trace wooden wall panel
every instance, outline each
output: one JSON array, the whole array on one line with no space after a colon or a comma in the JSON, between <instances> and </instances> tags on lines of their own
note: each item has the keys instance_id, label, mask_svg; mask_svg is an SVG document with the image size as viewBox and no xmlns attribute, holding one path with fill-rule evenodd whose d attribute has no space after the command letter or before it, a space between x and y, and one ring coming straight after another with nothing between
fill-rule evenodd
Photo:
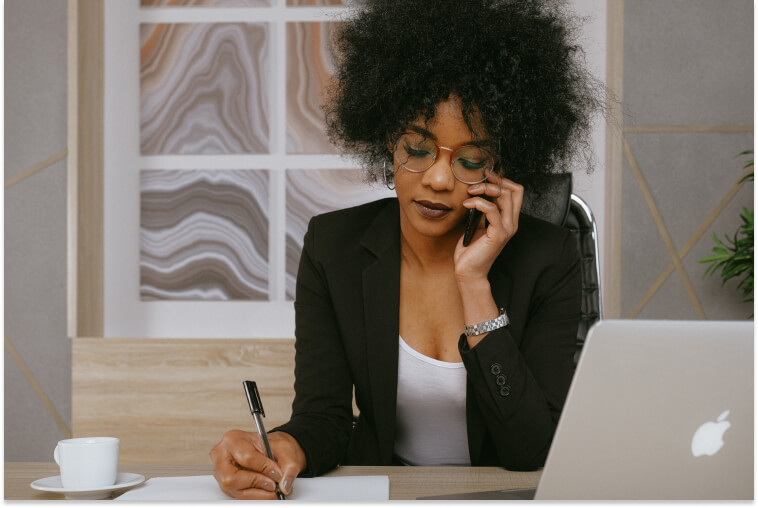
<instances>
[{"instance_id":1,"label":"wooden wall panel","mask_svg":"<svg viewBox=\"0 0 758 508\"><path fill-rule=\"evenodd\" d=\"M72 0L71 10L76 10L76 19L73 25L77 32L76 47L76 60L68 65L76 65L77 69L70 73L69 92L69 113L76 116L69 121L69 164L68 179L69 205L68 228L69 242L68 279L69 333L79 337L103 336L103 172L104 150L103 143L104 123L104 28L103 24L104 0Z\"/></svg>"},{"instance_id":2,"label":"wooden wall panel","mask_svg":"<svg viewBox=\"0 0 758 508\"><path fill-rule=\"evenodd\" d=\"M621 318L621 252L622 218L621 207L622 183L623 89L623 54L624 0L608 0L607 6L606 73L606 84L609 94L607 105L605 156L605 230L600 232L600 241L605 243L605 254L604 271L601 278L604 318Z\"/></svg>"},{"instance_id":3,"label":"wooden wall panel","mask_svg":"<svg viewBox=\"0 0 758 508\"><path fill-rule=\"evenodd\" d=\"M200 464L209 462L208 452L227 430L234 428L253 431L254 424L247 405L242 385L242 380L251 379L258 383L266 413L265 424L271 428L288 420L294 395L294 340L129 339L78 338L73 340L72 355L72 415L74 437L102 435L116 436L121 439L120 461L128 463L159 463Z\"/></svg>"}]
</instances>

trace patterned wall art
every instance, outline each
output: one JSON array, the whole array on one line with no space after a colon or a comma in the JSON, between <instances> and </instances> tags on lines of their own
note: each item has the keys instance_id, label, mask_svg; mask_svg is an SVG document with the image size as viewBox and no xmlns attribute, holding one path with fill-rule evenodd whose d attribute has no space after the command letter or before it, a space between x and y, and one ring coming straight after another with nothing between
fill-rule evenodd
<instances>
[{"instance_id":1,"label":"patterned wall art","mask_svg":"<svg viewBox=\"0 0 758 508\"><path fill-rule=\"evenodd\" d=\"M271 6L270 0L140 0L140 6L145 7L193 7L197 6L208 7L250 7Z\"/></svg>"},{"instance_id":2,"label":"patterned wall art","mask_svg":"<svg viewBox=\"0 0 758 508\"><path fill-rule=\"evenodd\" d=\"M295 284L304 237L309 222L312 217L319 214L358 205L386 197L394 197L395 193L377 183L368 184L364 182L362 173L358 170L287 170L286 191L286 298L293 301L295 294Z\"/></svg>"},{"instance_id":3,"label":"patterned wall art","mask_svg":"<svg viewBox=\"0 0 758 508\"><path fill-rule=\"evenodd\" d=\"M140 146L142 155L187 154L222 154L267 153L269 141L269 78L271 74L269 54L269 26L264 23L183 23L155 24L140 24Z\"/></svg>"},{"instance_id":4,"label":"patterned wall art","mask_svg":"<svg viewBox=\"0 0 758 508\"><path fill-rule=\"evenodd\" d=\"M269 176L267 170L142 170L140 174L140 300L268 300Z\"/></svg>"},{"instance_id":5,"label":"patterned wall art","mask_svg":"<svg viewBox=\"0 0 758 508\"><path fill-rule=\"evenodd\" d=\"M324 132L324 115L320 107L323 97L323 93L333 71L333 60L327 44L332 33L339 24L335 22L287 23L287 153L337 153L336 148L330 144Z\"/></svg>"}]
</instances>

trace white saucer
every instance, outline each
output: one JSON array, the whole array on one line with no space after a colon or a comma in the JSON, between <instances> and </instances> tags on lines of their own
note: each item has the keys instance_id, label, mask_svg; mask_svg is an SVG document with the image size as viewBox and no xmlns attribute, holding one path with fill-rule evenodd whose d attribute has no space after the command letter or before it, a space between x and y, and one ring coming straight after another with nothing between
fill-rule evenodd
<instances>
[{"instance_id":1,"label":"white saucer","mask_svg":"<svg viewBox=\"0 0 758 508\"><path fill-rule=\"evenodd\" d=\"M113 491L135 486L144 482L146 478L142 475L133 473L118 473L116 484L98 488L74 489L66 489L62 485L60 476L53 476L34 481L30 485L33 489L41 491L60 493L64 494L67 499L84 500L106 499Z\"/></svg>"}]
</instances>

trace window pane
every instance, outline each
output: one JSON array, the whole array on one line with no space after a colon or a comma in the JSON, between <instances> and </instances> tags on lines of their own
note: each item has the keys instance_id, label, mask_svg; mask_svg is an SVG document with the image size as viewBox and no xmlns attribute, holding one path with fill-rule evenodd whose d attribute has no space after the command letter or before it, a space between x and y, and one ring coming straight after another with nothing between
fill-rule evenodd
<instances>
[{"instance_id":1,"label":"window pane","mask_svg":"<svg viewBox=\"0 0 758 508\"><path fill-rule=\"evenodd\" d=\"M328 140L324 132L324 115L320 107L325 89L333 72L333 61L327 45L330 35L338 24L329 22L287 23L287 153L336 153L336 149Z\"/></svg>"},{"instance_id":2,"label":"window pane","mask_svg":"<svg viewBox=\"0 0 758 508\"><path fill-rule=\"evenodd\" d=\"M220 154L267 153L269 142L269 87L270 65L268 51L270 30L267 24L219 23L141 24L140 79L140 100L141 154L146 155L169 154Z\"/></svg>"},{"instance_id":3,"label":"window pane","mask_svg":"<svg viewBox=\"0 0 758 508\"><path fill-rule=\"evenodd\" d=\"M141 213L140 220L140 295L142 300L268 300L269 177L267 170L142 170L140 174Z\"/></svg>"}]
</instances>

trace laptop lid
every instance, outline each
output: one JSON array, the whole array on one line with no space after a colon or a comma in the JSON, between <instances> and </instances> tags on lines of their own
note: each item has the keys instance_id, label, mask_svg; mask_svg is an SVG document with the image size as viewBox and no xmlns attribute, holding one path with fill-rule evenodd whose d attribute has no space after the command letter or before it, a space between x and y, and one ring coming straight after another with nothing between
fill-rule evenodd
<instances>
[{"instance_id":1,"label":"laptop lid","mask_svg":"<svg viewBox=\"0 0 758 508\"><path fill-rule=\"evenodd\" d=\"M544 469L535 499L752 499L754 494L753 379L753 322L605 320L596 324L589 332Z\"/></svg>"}]
</instances>

